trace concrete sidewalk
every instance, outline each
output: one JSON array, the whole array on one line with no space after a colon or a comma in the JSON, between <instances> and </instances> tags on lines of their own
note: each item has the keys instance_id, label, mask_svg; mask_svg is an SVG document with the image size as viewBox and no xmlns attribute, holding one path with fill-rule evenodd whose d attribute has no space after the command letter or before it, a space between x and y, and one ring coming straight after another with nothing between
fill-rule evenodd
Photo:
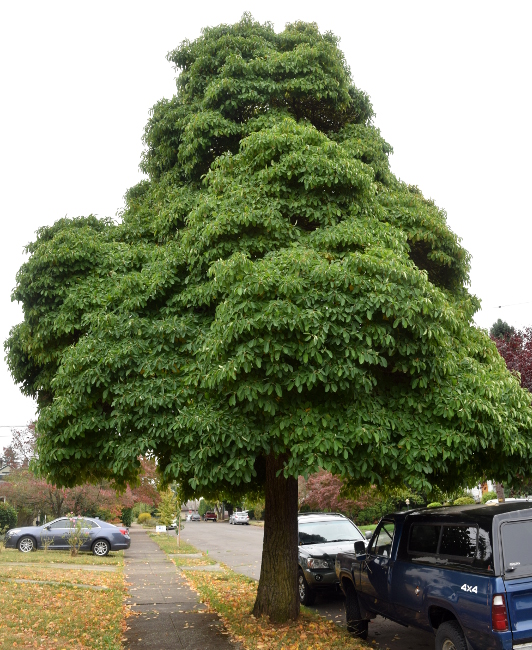
<instances>
[{"instance_id":1,"label":"concrete sidewalk","mask_svg":"<svg viewBox=\"0 0 532 650\"><path fill-rule=\"evenodd\" d=\"M204 605L199 603L197 595L187 584L182 575L155 542L152 541L141 527L133 524L130 531L132 541L131 546L125 553L125 570L126 582L130 583L129 591L130 595L126 602L131 605L136 615L127 619L128 629L125 634L127 648L133 650L238 650L240 645L231 641L221 621L216 613L208 613Z\"/></svg>"}]
</instances>

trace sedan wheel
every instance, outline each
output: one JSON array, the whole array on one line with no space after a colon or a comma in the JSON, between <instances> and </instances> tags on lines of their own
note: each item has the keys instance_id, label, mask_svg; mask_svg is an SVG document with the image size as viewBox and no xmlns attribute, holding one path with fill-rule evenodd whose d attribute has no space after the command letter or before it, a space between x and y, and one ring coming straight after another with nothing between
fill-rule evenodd
<instances>
[{"instance_id":1,"label":"sedan wheel","mask_svg":"<svg viewBox=\"0 0 532 650\"><path fill-rule=\"evenodd\" d=\"M94 544L92 548L93 554L101 557L105 556L109 553L110 549L109 543L105 540L97 540Z\"/></svg>"},{"instance_id":2,"label":"sedan wheel","mask_svg":"<svg viewBox=\"0 0 532 650\"><path fill-rule=\"evenodd\" d=\"M33 551L35 548L35 543L33 538L29 536L25 536L20 539L18 546L20 552L27 553Z\"/></svg>"}]
</instances>

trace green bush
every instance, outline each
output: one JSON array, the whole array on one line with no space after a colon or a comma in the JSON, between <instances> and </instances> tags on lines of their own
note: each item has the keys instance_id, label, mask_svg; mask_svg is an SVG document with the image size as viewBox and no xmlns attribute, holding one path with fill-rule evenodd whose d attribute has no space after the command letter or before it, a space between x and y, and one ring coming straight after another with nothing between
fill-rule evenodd
<instances>
[{"instance_id":1,"label":"green bush","mask_svg":"<svg viewBox=\"0 0 532 650\"><path fill-rule=\"evenodd\" d=\"M151 514L147 512L145 512L138 515L137 522L140 524L147 523L150 519L151 521Z\"/></svg>"},{"instance_id":2,"label":"green bush","mask_svg":"<svg viewBox=\"0 0 532 650\"><path fill-rule=\"evenodd\" d=\"M428 503L427 508L433 508L442 507L442 504L439 502L433 502L429 504Z\"/></svg>"},{"instance_id":3,"label":"green bush","mask_svg":"<svg viewBox=\"0 0 532 650\"><path fill-rule=\"evenodd\" d=\"M488 501L493 499L497 499L497 493L494 491L490 491L485 493L482 495L482 503L484 504Z\"/></svg>"},{"instance_id":4,"label":"green bush","mask_svg":"<svg viewBox=\"0 0 532 650\"><path fill-rule=\"evenodd\" d=\"M17 523L17 512L13 507L6 503L0 503L0 532L4 529L10 529L16 527Z\"/></svg>"},{"instance_id":5,"label":"green bush","mask_svg":"<svg viewBox=\"0 0 532 650\"><path fill-rule=\"evenodd\" d=\"M132 520L132 508L123 507L121 513L121 521L123 525L127 527L131 526Z\"/></svg>"},{"instance_id":6,"label":"green bush","mask_svg":"<svg viewBox=\"0 0 532 650\"><path fill-rule=\"evenodd\" d=\"M457 499L453 502L453 505L459 506L460 505L467 505L474 504L476 503L473 497L467 496L463 497L461 497Z\"/></svg>"},{"instance_id":7,"label":"green bush","mask_svg":"<svg viewBox=\"0 0 532 650\"><path fill-rule=\"evenodd\" d=\"M137 502L132 509L132 516L134 519L138 518L139 514L144 513L148 513L152 515L156 512L156 506L150 505L143 502Z\"/></svg>"}]
</instances>

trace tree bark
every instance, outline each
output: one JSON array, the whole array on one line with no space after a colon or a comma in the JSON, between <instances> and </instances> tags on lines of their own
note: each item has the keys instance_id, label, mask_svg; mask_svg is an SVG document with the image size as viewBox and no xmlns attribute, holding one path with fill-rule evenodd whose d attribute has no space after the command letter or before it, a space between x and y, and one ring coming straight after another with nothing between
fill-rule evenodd
<instances>
[{"instance_id":1,"label":"tree bark","mask_svg":"<svg viewBox=\"0 0 532 650\"><path fill-rule=\"evenodd\" d=\"M297 520L298 506L298 493L297 478L285 478L282 474L276 476L277 472L283 469L286 457L269 455L266 460L265 505L265 517L264 536L261 571L257 595L253 611L256 617L266 615L273 622L279 623L297 619L300 606L297 588L298 568L297 552L298 548L298 524Z\"/></svg>"}]
</instances>

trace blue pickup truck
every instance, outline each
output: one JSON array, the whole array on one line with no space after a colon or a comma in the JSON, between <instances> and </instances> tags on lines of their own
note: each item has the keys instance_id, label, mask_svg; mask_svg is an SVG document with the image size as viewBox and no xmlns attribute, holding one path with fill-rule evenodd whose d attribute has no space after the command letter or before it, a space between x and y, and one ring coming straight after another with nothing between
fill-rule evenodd
<instances>
[{"instance_id":1,"label":"blue pickup truck","mask_svg":"<svg viewBox=\"0 0 532 650\"><path fill-rule=\"evenodd\" d=\"M388 515L380 521L367 548L362 541L355 541L353 551L340 553L336 557L335 570L345 597L346 618L349 631L360 638L367 638L369 620L378 614L402 624L434 632L436 650L532 650L532 503L513 502L482 506L477 505L414 510Z\"/></svg>"}]
</instances>

